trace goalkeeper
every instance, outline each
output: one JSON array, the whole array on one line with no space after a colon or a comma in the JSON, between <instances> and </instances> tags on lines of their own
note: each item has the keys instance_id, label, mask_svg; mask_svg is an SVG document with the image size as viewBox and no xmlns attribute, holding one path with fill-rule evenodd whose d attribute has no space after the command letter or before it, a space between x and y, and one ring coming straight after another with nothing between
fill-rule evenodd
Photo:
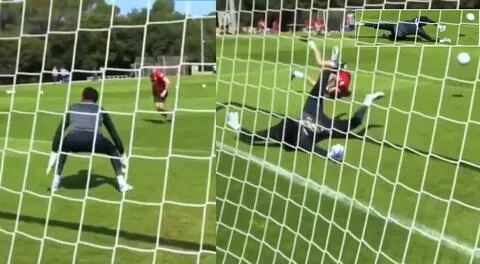
<instances>
[{"instance_id":1,"label":"goalkeeper","mask_svg":"<svg viewBox=\"0 0 480 264\"><path fill-rule=\"evenodd\" d=\"M85 153L92 152L111 156L111 163L117 177L118 187L121 192L125 192L133 188L126 181L123 174L124 166L125 168L124 148L123 144L117 132L109 114L104 112L105 110L97 104L98 98L98 91L91 87L83 89L81 102L71 105L69 110L66 115L65 120L62 120L57 129L52 144L52 153L49 161L47 174L56 163L57 153L60 151L65 153L61 153L58 162L58 167L51 190L56 191L60 188L61 177L67 158L66 153ZM102 135L101 130L102 123L106 127L112 138L115 145ZM60 146L62 132L65 132L69 130L63 140L63 144Z\"/></svg>"},{"instance_id":2,"label":"goalkeeper","mask_svg":"<svg viewBox=\"0 0 480 264\"><path fill-rule=\"evenodd\" d=\"M382 34L382 37L389 39L393 41L398 40L404 40L410 35L417 35L430 42L435 42L435 39L428 35L423 28L425 26L429 24L436 25L442 33L446 28L446 26L440 25L426 16L419 16L421 17L414 18L398 23L358 23L357 26L363 26L390 31L390 34ZM451 41L446 38L439 40L440 43L448 43Z\"/></svg>"},{"instance_id":3,"label":"goalkeeper","mask_svg":"<svg viewBox=\"0 0 480 264\"><path fill-rule=\"evenodd\" d=\"M287 117L271 128L253 133L246 129L241 127L238 114L237 112L232 112L227 114L227 124L233 129L240 132L239 140L251 144L264 144L267 138L273 139L276 143L285 142L284 147L288 150L292 150L298 147L302 150L308 152L314 152L322 156L335 159L342 159L344 154L344 148L340 144L335 145L328 151L316 145L316 143L339 133L346 133L360 126L366 111L373 101L383 97L383 93L379 92L367 95L361 108L354 114L353 118L345 120L336 119L334 120L325 115L323 107L323 97L327 96L335 98L349 95L348 89L350 82L350 74L343 69L339 70L338 78L336 72L338 70L330 67L340 64L335 60L339 50L335 48L332 60L322 60L315 44L311 41L309 45L315 52L318 64L324 67L322 78L317 80L307 77L308 81L313 87L304 106L300 121ZM294 72L293 77L303 78L305 76L300 72Z\"/></svg>"}]
</instances>

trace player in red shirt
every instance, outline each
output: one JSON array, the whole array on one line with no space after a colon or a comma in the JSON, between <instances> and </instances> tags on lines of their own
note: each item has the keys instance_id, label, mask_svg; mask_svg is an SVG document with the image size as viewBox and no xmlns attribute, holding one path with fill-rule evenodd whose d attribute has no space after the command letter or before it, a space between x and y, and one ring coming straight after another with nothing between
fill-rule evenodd
<instances>
[{"instance_id":1,"label":"player in red shirt","mask_svg":"<svg viewBox=\"0 0 480 264\"><path fill-rule=\"evenodd\" d=\"M168 96L168 90L170 82L169 80L163 72L159 69L153 69L151 74L152 94L154 99L155 107L159 112L164 112L168 111L168 110L165 105L166 104L166 100ZM168 114L162 114L167 118L168 118Z\"/></svg>"},{"instance_id":2,"label":"player in red shirt","mask_svg":"<svg viewBox=\"0 0 480 264\"><path fill-rule=\"evenodd\" d=\"M265 21L263 17L261 18L260 18L259 22L258 20L257 29L258 33L263 33L266 27Z\"/></svg>"}]
</instances>

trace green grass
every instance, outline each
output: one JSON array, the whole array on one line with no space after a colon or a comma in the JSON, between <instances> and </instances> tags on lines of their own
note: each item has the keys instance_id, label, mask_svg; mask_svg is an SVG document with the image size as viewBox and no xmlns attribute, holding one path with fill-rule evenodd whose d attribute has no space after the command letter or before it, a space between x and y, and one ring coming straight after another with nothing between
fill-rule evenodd
<instances>
[{"instance_id":1,"label":"green grass","mask_svg":"<svg viewBox=\"0 0 480 264\"><path fill-rule=\"evenodd\" d=\"M476 46L480 45L479 38L479 10L391 10L360 10L356 12L356 21L375 23L384 22L391 22L396 23L399 21L406 21L418 16L426 16L439 23L446 26L446 31L437 33L437 27L429 25L423 28L434 39L436 35L439 39L448 38L452 41L448 44L439 44L442 45L463 45ZM438 45L434 43L424 41L422 38L418 37L416 42L413 40L399 41L395 43L386 39L376 37L388 32L384 30L379 30L377 35L377 29L365 27L357 27L357 40L359 45L371 45L375 43L377 45L411 45L415 43L416 45ZM474 21L469 21L465 18L467 13L472 13L476 16Z\"/></svg>"},{"instance_id":2,"label":"green grass","mask_svg":"<svg viewBox=\"0 0 480 264\"><path fill-rule=\"evenodd\" d=\"M102 93L103 106L109 111L127 113L131 115L110 113L126 147L132 146L128 180L135 188L124 196L126 201L122 203L122 194L116 190L115 178L109 160L104 157L93 157L90 187L86 188L89 160L87 156L69 158L63 176L63 188L53 197L47 189L53 179L45 174L51 140L61 117L49 112L62 113L67 104L77 102L86 84L100 89L102 84L96 82L72 84L71 91L67 96L67 86L46 84L41 87L44 93L37 101L37 86L17 87L9 124L7 114L12 98L6 95L5 90L12 87L1 87L0 114L0 161L3 166L0 176L0 263L7 263L11 251L11 263L36 263L41 254L41 263L97 263L110 263L113 256L116 263L152 263L156 250L156 263L199 263L215 263L215 254L195 253L202 238L203 247L211 250L215 243L215 207L210 205L203 206L207 201L214 202L215 184L209 166L212 154L214 113L194 110L212 110L215 98L214 76L188 77L179 79L180 89L171 91L167 104L171 109L177 102L177 109L189 109L194 111L176 111L174 123L170 124L162 122L163 117L155 113L135 112L137 80L106 81ZM148 79L142 79L140 85L138 110L154 111ZM39 111L34 115L25 113L35 111L38 102ZM157 248L156 241L159 227L160 241ZM179 205L172 202L196 205L192 206ZM190 254L181 254L172 250L183 251ZM187 156L200 157L205 159L192 159ZM140 249L148 252L136 251L128 248ZM204 89L200 85L204 83L208 86ZM152 160L144 157L157 157Z\"/></svg>"},{"instance_id":3,"label":"green grass","mask_svg":"<svg viewBox=\"0 0 480 264\"><path fill-rule=\"evenodd\" d=\"M289 82L289 70L292 64L298 69L306 68L311 75L318 75L318 70L312 67L313 58L305 43L286 35L280 36L246 36L217 38L217 60L219 79L217 87L217 141L219 145L236 148L241 152L235 154L230 150L220 150L217 155L217 257L218 263L288 263L293 260L297 263L370 263L379 262L433 263L439 246L438 263L469 263L471 255L438 239L447 215L444 235L469 248L475 247L480 218L480 196L477 190L480 177L478 148L480 131L480 83L474 84L480 49L452 48L424 48L421 60L422 48L366 47L356 48L354 40L333 38L317 41L318 47L323 47L329 52L335 44L341 47L343 58L353 72L352 97L326 103L326 112L333 117L344 112L347 118L358 108L365 95L373 91L383 91L386 95L369 110L364 123L366 137L326 140L318 144L323 147L338 143L348 147L343 163L330 162L320 157L301 152L287 152L277 147L250 146L237 141L235 133L225 128L225 116L228 111L240 111L242 126L254 130L264 129L280 121L271 112L298 118L309 87L300 80ZM296 184L273 168L279 168L290 171L363 204L362 210L343 199L334 199L326 192ZM460 66L454 57L461 51L468 51L473 59L469 65ZM414 219L415 227L426 228L438 234L432 238L411 230L410 225ZM385 219L389 212L395 220L402 220L403 225ZM266 112L248 110L252 107L262 109ZM470 121L467 125L450 121ZM466 84L453 78L472 82ZM472 263L480 263L476 257ZM452 59L447 63L449 53Z\"/></svg>"}]
</instances>

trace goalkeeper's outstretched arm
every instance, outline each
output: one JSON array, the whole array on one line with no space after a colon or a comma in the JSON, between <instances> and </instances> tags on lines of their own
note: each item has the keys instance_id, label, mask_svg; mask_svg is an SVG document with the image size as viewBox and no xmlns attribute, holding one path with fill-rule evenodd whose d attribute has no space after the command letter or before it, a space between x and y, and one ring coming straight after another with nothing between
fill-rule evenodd
<instances>
[{"instance_id":1,"label":"goalkeeper's outstretched arm","mask_svg":"<svg viewBox=\"0 0 480 264\"><path fill-rule=\"evenodd\" d=\"M308 43L309 47L313 50L315 57L316 62L319 67L324 68L334 68L336 67L336 63L334 61L330 60L324 60L322 56L321 49L320 51L314 41L309 41Z\"/></svg>"},{"instance_id":2,"label":"goalkeeper's outstretched arm","mask_svg":"<svg viewBox=\"0 0 480 264\"><path fill-rule=\"evenodd\" d=\"M109 114L107 113L103 113L103 121L106 128L110 135L111 135L112 139L120 154L123 155L124 153L124 146L122 141L117 131Z\"/></svg>"},{"instance_id":3,"label":"goalkeeper's outstretched arm","mask_svg":"<svg viewBox=\"0 0 480 264\"><path fill-rule=\"evenodd\" d=\"M427 34L422 28L419 28L417 34L418 35L424 39L430 42L435 42L435 39L434 39Z\"/></svg>"}]
</instances>

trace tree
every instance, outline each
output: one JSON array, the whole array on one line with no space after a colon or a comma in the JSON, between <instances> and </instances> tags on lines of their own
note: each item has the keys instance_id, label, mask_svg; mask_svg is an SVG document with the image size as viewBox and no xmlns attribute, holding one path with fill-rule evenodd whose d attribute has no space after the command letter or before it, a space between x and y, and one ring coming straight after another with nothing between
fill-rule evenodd
<instances>
[{"instance_id":1,"label":"tree","mask_svg":"<svg viewBox=\"0 0 480 264\"><path fill-rule=\"evenodd\" d=\"M110 28L110 24L146 25L147 8L133 10L124 16L118 7L110 5L104 0L70 0L66 1L34 0L26 2L26 13L24 19L24 33L38 35L33 37L22 38L20 53L19 71L40 73L43 60L43 54L46 40L47 44L45 69L64 66L70 68L75 53L75 69L90 70L97 70L105 65L106 56L108 56L108 67L115 68L129 68L137 56L177 56L181 54L185 15L175 12L174 1L164 0L155 1L150 12L150 21L178 20L178 23L156 24L150 24L146 27L147 33L144 41L144 28ZM22 18L22 1L3 5L0 14L0 37L19 37ZM188 20L184 56L200 62L200 20ZM19 40L2 40L0 52L0 74L14 74ZM215 19L204 20L204 36L205 40L204 53L207 61L215 61ZM78 29L80 4L82 7L80 29L76 34L78 37L75 43L75 34L48 34L46 39L42 36L47 32L50 17L50 31L74 32ZM145 44L145 54L142 54L143 40ZM87 30L89 29L106 29L106 31ZM49 5L53 2L51 14ZM110 46L107 51L107 42ZM113 10L113 22L111 20Z\"/></svg>"}]
</instances>

